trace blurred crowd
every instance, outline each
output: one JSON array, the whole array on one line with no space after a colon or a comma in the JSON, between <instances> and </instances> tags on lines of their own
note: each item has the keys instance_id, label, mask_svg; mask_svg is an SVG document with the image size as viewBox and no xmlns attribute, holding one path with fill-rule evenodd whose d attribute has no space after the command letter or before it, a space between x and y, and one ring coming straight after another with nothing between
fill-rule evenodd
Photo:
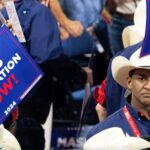
<instances>
[{"instance_id":1,"label":"blurred crowd","mask_svg":"<svg viewBox=\"0 0 150 150\"><path fill-rule=\"evenodd\" d=\"M112 114L120 108L120 102L113 99L120 99L122 92L118 90L114 97L113 88L112 89L113 84L107 74L110 70L110 66L111 58L121 53L125 46L122 39L123 30L127 27L134 24L134 13L140 1L141 0L38 0L15 0L14 2L19 19L26 39L26 43L22 43L28 51L31 56L41 68L45 74L41 81L36 85L34 93L30 97L26 97L22 103L18 107L18 113L15 119L10 115L8 119L4 122L4 126L8 129L15 130L14 134L20 145L22 150L43 150L45 141L44 136L44 130L42 126L45 122L48 115L51 103L54 103L54 111L59 119L65 119L64 112L68 115L66 110L68 109L73 110L69 108L70 106L68 101L73 101L72 92L84 89L86 83L89 83L91 87L94 87L94 91L90 96L89 101L92 101L92 105L89 106L92 111L91 113L97 113L98 118L92 122L94 124L104 120L108 116ZM13 27L13 23L8 16L5 6L5 0L0 0L0 8L5 18L11 22ZM114 103L109 102L114 100ZM78 120L80 116L78 113Z\"/></svg>"}]
</instances>

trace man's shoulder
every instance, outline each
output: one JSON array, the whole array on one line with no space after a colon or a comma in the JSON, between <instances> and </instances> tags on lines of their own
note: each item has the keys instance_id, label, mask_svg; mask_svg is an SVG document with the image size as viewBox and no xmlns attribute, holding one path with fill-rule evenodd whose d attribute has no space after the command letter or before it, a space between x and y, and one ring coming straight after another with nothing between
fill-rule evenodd
<instances>
[{"instance_id":1,"label":"man's shoulder","mask_svg":"<svg viewBox=\"0 0 150 150\"><path fill-rule=\"evenodd\" d=\"M42 21L44 24L45 20L47 22L45 23L50 22L50 23L54 20L51 18L54 18L52 13L51 12L47 7L40 3L36 1L32 1L28 3L27 4L28 0L26 3L22 4L22 5L17 11L21 19L22 17L24 22L24 18L26 18L28 20L33 20L33 18L37 18L39 21L44 20ZM48 19L45 19L46 18Z\"/></svg>"},{"instance_id":2,"label":"man's shoulder","mask_svg":"<svg viewBox=\"0 0 150 150\"><path fill-rule=\"evenodd\" d=\"M22 5L22 9L25 10L37 13L40 12L48 11L49 9L45 6L39 2L32 0L30 1L25 1Z\"/></svg>"},{"instance_id":3,"label":"man's shoulder","mask_svg":"<svg viewBox=\"0 0 150 150\"><path fill-rule=\"evenodd\" d=\"M118 126L119 128L120 124L121 122L122 124L122 118L123 120L122 113L122 108L120 109L108 117L104 121L99 123L91 129L87 135L87 139L88 139L94 135L102 131L103 130L113 127Z\"/></svg>"},{"instance_id":4,"label":"man's shoulder","mask_svg":"<svg viewBox=\"0 0 150 150\"><path fill-rule=\"evenodd\" d=\"M118 121L122 120L122 109L124 108L121 108L114 113L106 118L106 120L100 123L102 127L103 128L108 127L106 128L111 127L115 125L118 124Z\"/></svg>"}]
</instances>

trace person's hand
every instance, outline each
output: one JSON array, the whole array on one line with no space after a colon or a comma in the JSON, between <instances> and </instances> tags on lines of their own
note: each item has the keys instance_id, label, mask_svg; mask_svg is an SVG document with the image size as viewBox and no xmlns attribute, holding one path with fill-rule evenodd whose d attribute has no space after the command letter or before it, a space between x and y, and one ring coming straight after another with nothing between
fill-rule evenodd
<instances>
[{"instance_id":1,"label":"person's hand","mask_svg":"<svg viewBox=\"0 0 150 150\"><path fill-rule=\"evenodd\" d=\"M107 115L107 113L106 108L101 105L98 103L95 108L100 122L106 119Z\"/></svg>"},{"instance_id":2,"label":"person's hand","mask_svg":"<svg viewBox=\"0 0 150 150\"><path fill-rule=\"evenodd\" d=\"M69 38L69 34L64 28L60 26L59 28L60 34L60 36L61 40L65 40Z\"/></svg>"},{"instance_id":3,"label":"person's hand","mask_svg":"<svg viewBox=\"0 0 150 150\"><path fill-rule=\"evenodd\" d=\"M71 36L76 37L80 36L83 32L84 30L84 28L80 21L72 20L68 19L64 14L58 1L50 0L42 0L42 2L40 2L46 6L51 9L51 11L56 15L54 15L59 23ZM54 3L51 2L55 1L54 2Z\"/></svg>"},{"instance_id":4,"label":"person's hand","mask_svg":"<svg viewBox=\"0 0 150 150\"><path fill-rule=\"evenodd\" d=\"M65 22L65 25L63 27L68 31L71 36L75 37L79 36L83 33L84 29L83 25L79 22L81 21L75 21L67 19Z\"/></svg>"},{"instance_id":5,"label":"person's hand","mask_svg":"<svg viewBox=\"0 0 150 150\"><path fill-rule=\"evenodd\" d=\"M6 25L12 33L13 31L14 33L12 22L9 20L6 21Z\"/></svg>"}]
</instances>

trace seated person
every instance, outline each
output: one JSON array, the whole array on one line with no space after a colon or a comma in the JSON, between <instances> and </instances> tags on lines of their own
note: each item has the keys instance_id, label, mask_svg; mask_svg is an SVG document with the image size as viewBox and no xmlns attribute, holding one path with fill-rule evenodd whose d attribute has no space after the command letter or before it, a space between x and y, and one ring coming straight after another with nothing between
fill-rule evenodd
<instances>
[{"instance_id":1,"label":"seated person","mask_svg":"<svg viewBox=\"0 0 150 150\"><path fill-rule=\"evenodd\" d=\"M98 104L96 107L96 109L98 113L100 118L101 118L100 121L105 119L106 117L106 113L107 111L107 116L111 115L113 113L118 110L118 109L124 105L124 94L125 90L118 84L114 80L112 76L111 67L111 60L108 68L106 80L101 84L103 86L101 86L95 90L94 95L95 98L98 103ZM143 42L138 42L143 40L145 32L146 17L145 0L141 1L137 8L135 12L134 19L135 23L133 26L129 26L123 30L123 42L125 49L124 49L116 54L114 57L117 56L123 56L127 58L129 58L135 50L141 47L142 43Z\"/></svg>"},{"instance_id":2,"label":"seated person","mask_svg":"<svg viewBox=\"0 0 150 150\"><path fill-rule=\"evenodd\" d=\"M66 15L62 9L62 8L59 1L57 0L49 1L51 0L42 0L42 3L46 5L51 10L55 17L59 25L60 35L62 40L62 44L64 51L64 52L67 56L72 57L77 56L83 54L87 52L91 52L92 50L93 42L94 42L92 38L88 33L89 32L85 31L84 27L79 20L72 20L66 16ZM73 46L76 45L78 46Z\"/></svg>"},{"instance_id":3,"label":"seated person","mask_svg":"<svg viewBox=\"0 0 150 150\"><path fill-rule=\"evenodd\" d=\"M108 117L107 119L102 122L98 124L88 133L87 138L87 139L91 137L97 133L100 132L105 129L113 127L119 127L123 130L124 134L128 134L130 136L140 137L144 136L148 136L150 133L150 127L149 129L150 123L150 91L150 54L148 54L142 57L140 57L141 52L141 48L140 48L131 55L130 59L128 59L122 56L118 56L113 59L112 64L112 73L114 80L127 90L127 94L125 98L126 99L125 104L125 105L116 112ZM142 49L143 51L143 46Z\"/></svg>"},{"instance_id":4,"label":"seated person","mask_svg":"<svg viewBox=\"0 0 150 150\"><path fill-rule=\"evenodd\" d=\"M60 31L62 38L65 29L65 31L70 35L66 39L62 41L62 45L64 49L64 52L67 56L72 57L82 55L86 53L91 53L93 54L89 65L93 72L93 76L94 82L95 85L100 83L104 78L106 75L108 65L109 55L110 50L109 49L109 43L107 30L107 26L106 24L100 15L104 1L102 0L102 4L99 0L91 1L84 1L72 0L68 1L62 0L60 2L60 4L58 0L43 0L46 5L49 6L50 10L52 11L58 22L60 27L64 29L63 31L61 29ZM101 47L97 40L97 42L95 42L95 38L93 38L93 34L92 35L87 32L93 33L93 32L93 28L102 46ZM82 24L82 29L83 31L81 33L81 26ZM91 16L91 17L87 19L87 16ZM101 70L99 69L101 66ZM93 14L92 16L90 15ZM78 46L73 46L76 45Z\"/></svg>"}]
</instances>

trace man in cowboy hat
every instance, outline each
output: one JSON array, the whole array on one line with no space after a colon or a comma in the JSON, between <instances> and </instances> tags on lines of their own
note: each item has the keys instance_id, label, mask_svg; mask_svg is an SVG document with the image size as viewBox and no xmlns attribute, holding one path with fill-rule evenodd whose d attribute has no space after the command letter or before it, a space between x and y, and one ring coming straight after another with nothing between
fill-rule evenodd
<instances>
[{"instance_id":1,"label":"man in cowboy hat","mask_svg":"<svg viewBox=\"0 0 150 150\"><path fill-rule=\"evenodd\" d=\"M101 121L105 119L107 114L107 116L108 116L112 114L125 104L124 101L125 103L124 97L125 89L120 86L112 77L111 64L112 61L110 61L110 65L109 65L106 79L104 83L100 88L95 90L94 95L95 98L98 103L96 107L100 120ZM123 42L125 49L122 50L113 57L119 56L123 56L129 59L132 54L139 48L141 47L142 43L141 41L143 40L145 34L146 16L146 1L144 0L142 0L136 9L134 16L134 25L126 27L123 32L122 36Z\"/></svg>"},{"instance_id":2,"label":"man in cowboy hat","mask_svg":"<svg viewBox=\"0 0 150 150\"><path fill-rule=\"evenodd\" d=\"M113 59L111 67L112 71L112 74L115 81L128 90L128 95L126 98L125 106L124 106L115 113L110 116L104 121L95 126L92 130L88 133L87 138L89 138L99 132L100 132L105 129L113 127L120 127L123 131L127 135L136 137L147 136L150 134L150 85L150 54L140 57L141 53L141 48L140 48L131 55L130 59L128 59L122 56L118 56Z\"/></svg>"},{"instance_id":3,"label":"man in cowboy hat","mask_svg":"<svg viewBox=\"0 0 150 150\"><path fill-rule=\"evenodd\" d=\"M108 117L105 121L99 124L90 131L87 137L88 138L89 138L95 134L105 129L113 127L120 127L123 131L123 132L128 134L128 135L137 137L146 136L150 135L150 127L149 129L150 123L150 79L150 47L149 43L150 37L150 32L148 31L149 27L150 19L149 21L150 11L150 1L146 1L147 13L146 19L146 26L144 39L140 48L134 49L134 50L130 55L129 59L126 57L119 55L121 56L116 56L112 61L111 66L111 70L113 79L127 91L124 95L125 95L125 105L116 112Z\"/></svg>"}]
</instances>

